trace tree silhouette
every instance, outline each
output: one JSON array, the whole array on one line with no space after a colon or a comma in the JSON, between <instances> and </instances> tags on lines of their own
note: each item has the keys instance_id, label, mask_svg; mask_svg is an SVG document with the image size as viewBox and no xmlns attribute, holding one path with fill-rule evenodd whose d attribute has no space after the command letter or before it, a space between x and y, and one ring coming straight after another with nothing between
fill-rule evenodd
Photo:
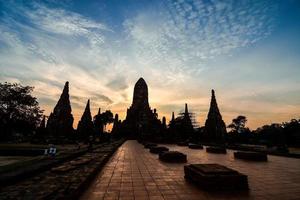
<instances>
[{"instance_id":1,"label":"tree silhouette","mask_svg":"<svg viewBox=\"0 0 300 200\"><path fill-rule=\"evenodd\" d=\"M243 116L242 115L238 116L239 117L233 119L231 124L228 125L228 129L229 128L232 130L229 132L236 133L241 133L245 132L246 128L247 130L246 125L247 120L246 116Z\"/></svg>"},{"instance_id":2,"label":"tree silhouette","mask_svg":"<svg viewBox=\"0 0 300 200\"><path fill-rule=\"evenodd\" d=\"M106 111L102 113L101 114L100 110L99 108L98 114L94 116L94 125L97 131L101 135L103 132L103 126L105 130L106 129L106 125L114 122L114 120L113 113L109 110Z\"/></svg>"},{"instance_id":3,"label":"tree silhouette","mask_svg":"<svg viewBox=\"0 0 300 200\"><path fill-rule=\"evenodd\" d=\"M104 130L106 130L106 125L109 124L113 123L114 121L113 113L109 110L108 110L103 113L101 113L101 116L102 122L104 126Z\"/></svg>"},{"instance_id":4,"label":"tree silhouette","mask_svg":"<svg viewBox=\"0 0 300 200\"><path fill-rule=\"evenodd\" d=\"M293 119L289 122L287 122L283 123L283 132L287 140L287 143L292 146L300 146L300 119Z\"/></svg>"},{"instance_id":5,"label":"tree silhouette","mask_svg":"<svg viewBox=\"0 0 300 200\"><path fill-rule=\"evenodd\" d=\"M40 108L38 104L37 99L31 95L34 87L27 86L23 86L17 83L6 83L0 83L0 127L1 131L0 140L6 140L11 139L14 133L19 133L23 136L27 136L32 133L35 128L40 124L42 113L43 112Z\"/></svg>"}]
</instances>

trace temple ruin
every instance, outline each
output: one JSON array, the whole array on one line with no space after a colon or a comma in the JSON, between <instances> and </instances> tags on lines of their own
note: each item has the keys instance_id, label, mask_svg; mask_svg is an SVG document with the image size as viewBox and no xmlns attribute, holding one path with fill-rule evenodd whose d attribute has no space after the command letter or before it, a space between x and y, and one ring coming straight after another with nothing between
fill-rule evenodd
<instances>
[{"instance_id":1,"label":"temple ruin","mask_svg":"<svg viewBox=\"0 0 300 200\"><path fill-rule=\"evenodd\" d=\"M223 120L218 107L216 99L214 90L212 90L211 100L210 104L210 108L208 114L207 119L205 123L204 134L205 139L210 142L222 143L225 141L226 131L226 126Z\"/></svg>"},{"instance_id":2,"label":"temple ruin","mask_svg":"<svg viewBox=\"0 0 300 200\"><path fill-rule=\"evenodd\" d=\"M148 87L144 79L140 78L135 85L133 94L133 98L132 105L127 109L127 113L126 118L123 122L122 126L124 130L123 131L126 137L134 139L148 139L152 138L158 134L160 130L161 124L160 120L157 119L156 109L151 110L148 100Z\"/></svg>"},{"instance_id":3,"label":"temple ruin","mask_svg":"<svg viewBox=\"0 0 300 200\"><path fill-rule=\"evenodd\" d=\"M62 93L58 102L55 107L53 111L50 115L48 119L47 126L47 130L48 134L56 139L68 139L73 138L73 131L74 133L73 127L73 123L74 119L72 113L71 114L72 111L69 98L69 82L66 82Z\"/></svg>"}]
</instances>

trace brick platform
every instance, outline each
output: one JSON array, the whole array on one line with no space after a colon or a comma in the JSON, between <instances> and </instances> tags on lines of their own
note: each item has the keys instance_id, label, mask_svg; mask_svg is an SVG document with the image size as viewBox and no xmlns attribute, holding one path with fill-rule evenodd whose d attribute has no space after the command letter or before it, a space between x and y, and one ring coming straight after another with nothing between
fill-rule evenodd
<instances>
[{"instance_id":1,"label":"brick platform","mask_svg":"<svg viewBox=\"0 0 300 200\"><path fill-rule=\"evenodd\" d=\"M294 200L299 199L300 193L300 159L288 158L273 156L269 156L269 162L246 162L242 160L234 160L233 151L227 149L227 154L210 154L203 151L196 151L187 147L183 147L175 145L165 145L171 150L176 150L188 155L188 164L195 163L217 163L228 167L247 175L250 189L248 192L208 192L188 182L184 178L184 163L180 164L167 163L159 161L157 154L152 154L140 144L135 141L131 140L124 143L106 165L91 186L82 197L82 199L106 199L104 200L113 199L174 199L193 200L232 199L263 199Z\"/></svg>"}]
</instances>

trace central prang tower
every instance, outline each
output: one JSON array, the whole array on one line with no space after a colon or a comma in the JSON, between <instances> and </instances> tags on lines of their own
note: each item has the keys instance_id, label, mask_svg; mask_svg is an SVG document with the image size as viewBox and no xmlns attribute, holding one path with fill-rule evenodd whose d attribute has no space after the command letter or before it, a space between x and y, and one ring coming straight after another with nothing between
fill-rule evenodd
<instances>
[{"instance_id":1,"label":"central prang tower","mask_svg":"<svg viewBox=\"0 0 300 200\"><path fill-rule=\"evenodd\" d=\"M161 121L157 119L158 116L155 109L152 111L149 105L148 96L148 87L144 79L140 78L136 83L134 88L132 105L127 109L127 113L126 118L123 123L123 126L126 136L133 139L148 139L156 135L160 130Z\"/></svg>"},{"instance_id":2,"label":"central prang tower","mask_svg":"<svg viewBox=\"0 0 300 200\"><path fill-rule=\"evenodd\" d=\"M150 109L148 98L148 87L144 79L142 78L140 78L135 85L134 90L133 97L133 101L131 107L131 108L136 109Z\"/></svg>"}]
</instances>

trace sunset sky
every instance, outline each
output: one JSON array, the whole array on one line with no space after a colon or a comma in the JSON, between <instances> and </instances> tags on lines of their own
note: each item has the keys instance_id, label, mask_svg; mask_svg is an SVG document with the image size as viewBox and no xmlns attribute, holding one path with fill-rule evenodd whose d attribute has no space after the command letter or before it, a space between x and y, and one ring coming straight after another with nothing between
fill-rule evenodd
<instances>
[{"instance_id":1,"label":"sunset sky","mask_svg":"<svg viewBox=\"0 0 300 200\"><path fill-rule=\"evenodd\" d=\"M127 107L131 104L134 84L142 76L149 86L149 100L152 108L157 108L160 117L165 116L169 119L173 110L177 114L184 109L184 103L188 103L190 110L195 113L200 126L204 125L209 107L211 89L215 89L220 110L227 125L238 115L248 116L248 126L252 129L274 122L281 122L300 117L300 1L296 0L231 0L222 1L214 0L127 0L78 0L18 1L0 0L0 81L17 82L35 87L34 93L46 115L50 113L59 98L65 81L69 81L72 108L75 119L74 128L83 111L87 100L91 99L92 114L96 114L99 106L102 110L111 109L113 113L118 113L124 119Z\"/></svg>"}]
</instances>

